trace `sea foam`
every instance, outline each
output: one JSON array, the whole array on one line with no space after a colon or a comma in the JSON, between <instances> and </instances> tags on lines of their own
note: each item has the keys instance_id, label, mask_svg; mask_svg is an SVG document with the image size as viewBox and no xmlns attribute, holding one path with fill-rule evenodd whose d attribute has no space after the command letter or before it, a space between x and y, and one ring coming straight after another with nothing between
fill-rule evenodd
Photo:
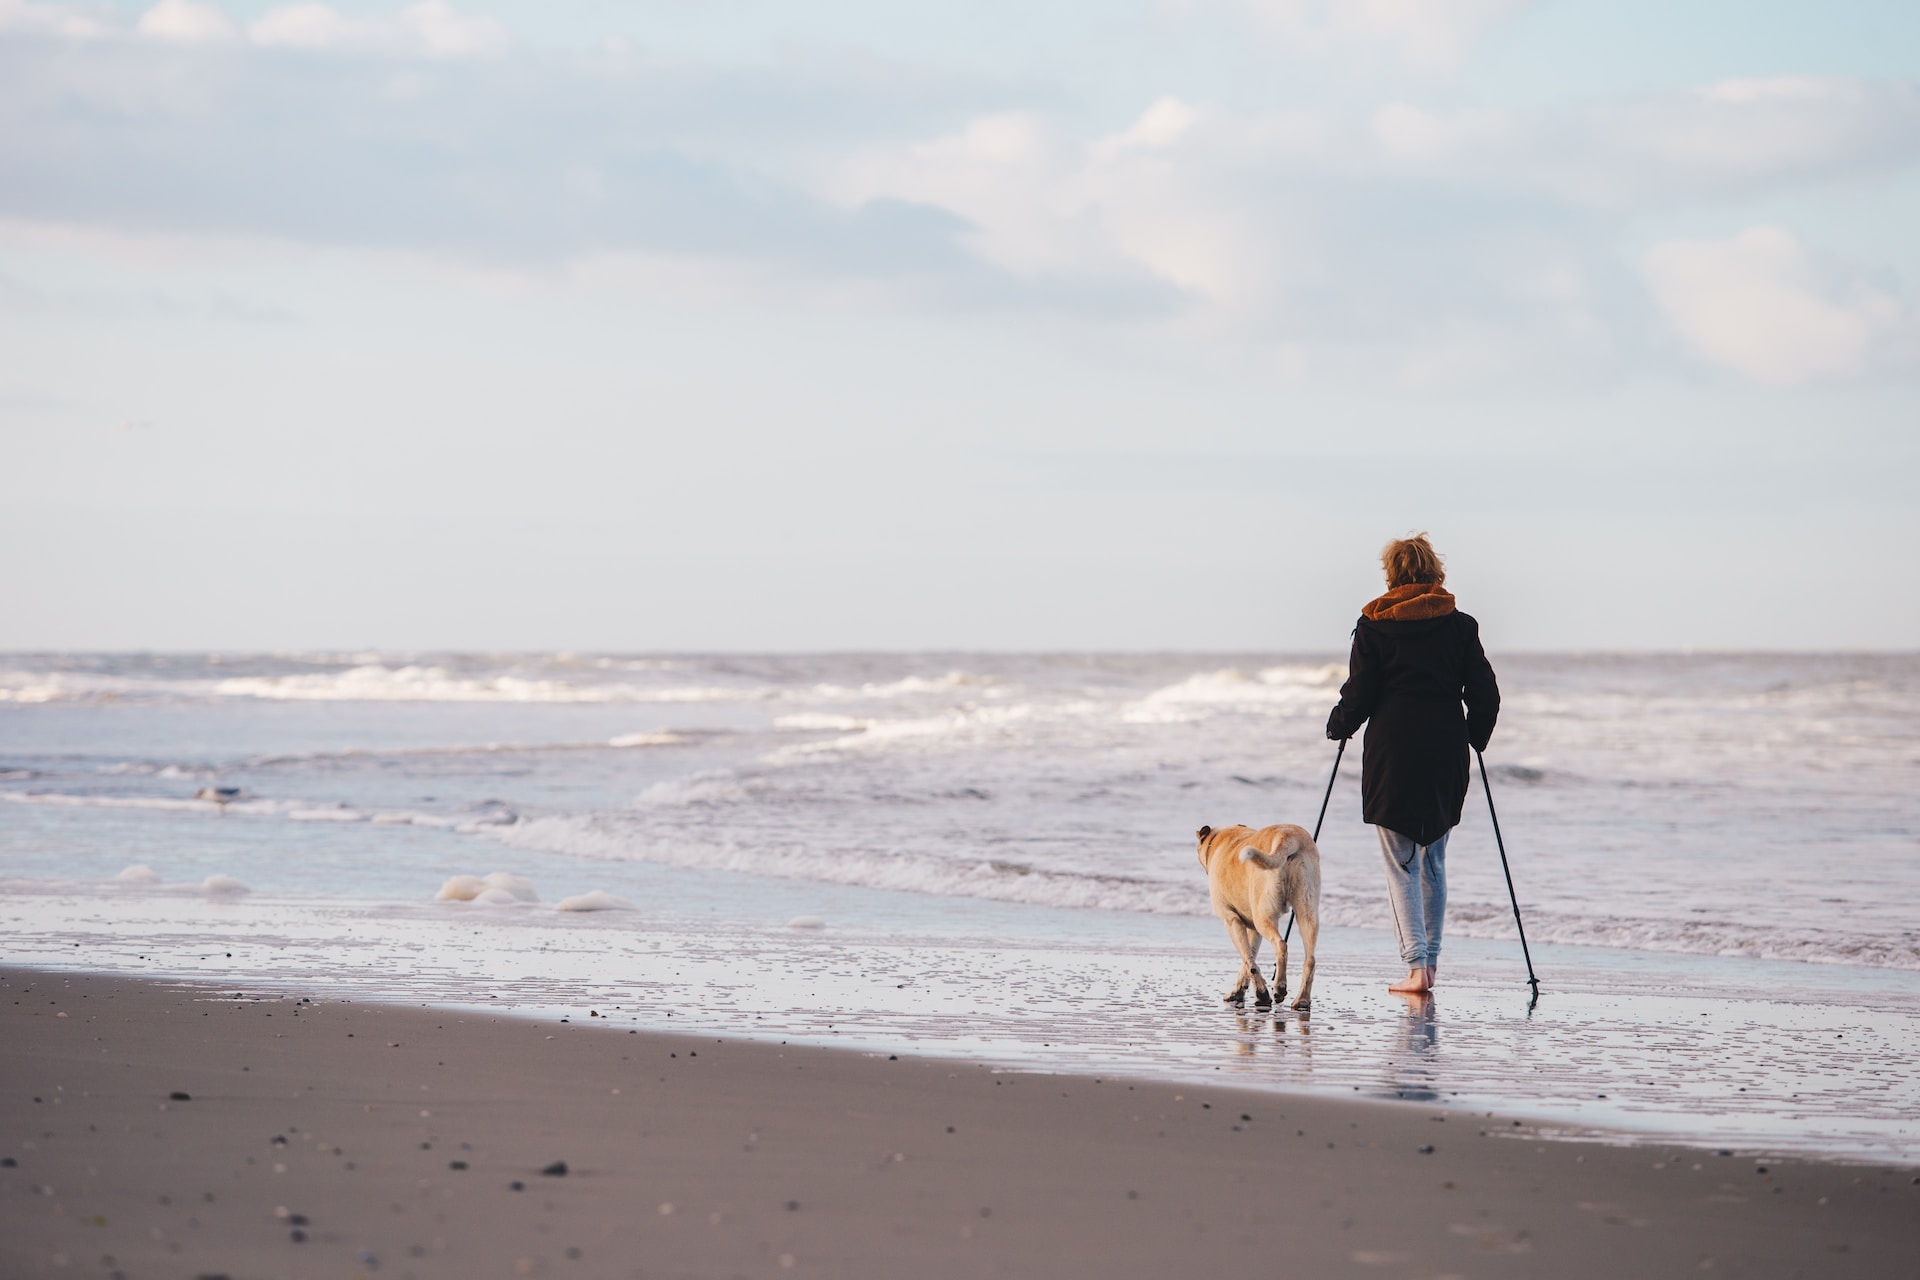
<instances>
[{"instance_id":1,"label":"sea foam","mask_svg":"<svg viewBox=\"0 0 1920 1280\"><path fill-rule=\"evenodd\" d=\"M538 902L538 895L531 880L510 873L495 871L484 876L456 875L445 881L435 896L436 900L478 903L482 905L509 905Z\"/></svg>"},{"instance_id":2,"label":"sea foam","mask_svg":"<svg viewBox=\"0 0 1920 1280\"><path fill-rule=\"evenodd\" d=\"M554 910L564 912L592 912L614 910L632 909L633 903L600 889L596 889L565 898L555 904Z\"/></svg>"}]
</instances>

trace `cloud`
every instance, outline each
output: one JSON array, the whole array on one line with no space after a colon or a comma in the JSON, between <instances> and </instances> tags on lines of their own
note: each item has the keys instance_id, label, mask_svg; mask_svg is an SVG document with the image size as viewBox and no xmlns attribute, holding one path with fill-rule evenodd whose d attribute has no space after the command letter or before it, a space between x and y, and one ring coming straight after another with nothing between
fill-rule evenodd
<instances>
[{"instance_id":1,"label":"cloud","mask_svg":"<svg viewBox=\"0 0 1920 1280\"><path fill-rule=\"evenodd\" d=\"M183 44L224 44L237 40L241 34L239 27L218 5L190 0L161 0L138 18L135 29L141 36Z\"/></svg>"},{"instance_id":2,"label":"cloud","mask_svg":"<svg viewBox=\"0 0 1920 1280\"><path fill-rule=\"evenodd\" d=\"M1292 55L1321 58L1385 51L1407 69L1431 74L1457 70L1486 29L1525 6L1530 0L1212 0L1228 3L1244 12L1271 44ZM1189 0L1174 7L1197 8L1211 0Z\"/></svg>"},{"instance_id":3,"label":"cloud","mask_svg":"<svg viewBox=\"0 0 1920 1280\"><path fill-rule=\"evenodd\" d=\"M1337 94L1317 106L1255 109L1172 94L1089 130L1033 85L941 75L876 59L789 55L737 67L638 53L516 51L504 27L436 0L379 12L286 2L241 25L210 0L160 0L108 29L70 5L0 1L0 219L430 254L538 274L569 262L622 263L621 278L676 278L675 257L728 291L809 279L809 296L870 300L876 306L1064 311L1163 326L1183 339L1268 353L1271 367L1425 387L1610 376L1642 356L1649 292L1694 351L1738 351L1696 285L1712 256L1663 246L1638 269L1617 251L1634 219L1659 218L1677 204L1910 169L1920 158L1920 96L1911 84L1810 77L1731 80L1600 108L1491 109L1399 91L1387 102ZM1507 3L1271 2L1261 11L1301 37L1439 56L1515 7ZM1834 338L1807 378L1888 368L1877 337L1857 360ZM1872 329L1871 287L1824 285L1805 295Z\"/></svg>"},{"instance_id":4,"label":"cloud","mask_svg":"<svg viewBox=\"0 0 1920 1280\"><path fill-rule=\"evenodd\" d=\"M1368 125L1370 139L1383 163L1411 168L1458 172L1510 154L1526 135L1517 120L1508 113L1484 109L1439 112L1396 101L1375 110Z\"/></svg>"},{"instance_id":5,"label":"cloud","mask_svg":"<svg viewBox=\"0 0 1920 1280\"><path fill-rule=\"evenodd\" d=\"M254 43L264 47L410 54L432 58L493 57L505 53L512 44L507 29L491 17L462 15L442 0L425 0L388 17L363 18L346 15L324 3L294 3L270 11L249 26L248 33Z\"/></svg>"},{"instance_id":6,"label":"cloud","mask_svg":"<svg viewBox=\"0 0 1920 1280\"><path fill-rule=\"evenodd\" d=\"M1809 252L1792 233L1779 227L1757 226L1726 240L1669 241L1647 252L1644 267L1646 282L1664 319L1696 355L1768 386L1791 387L1818 381L1856 377L1874 368L1906 362L1913 354L1914 316L1910 304Z\"/></svg>"},{"instance_id":7,"label":"cloud","mask_svg":"<svg viewBox=\"0 0 1920 1280\"><path fill-rule=\"evenodd\" d=\"M1212 341L1263 346L1297 374L1441 389L1592 366L1612 353L1589 278L1609 268L1562 229L1533 224L1534 211L1463 188L1431 188L1424 179L1467 154L1511 146L1508 121L1491 113L1417 114L1408 107L1365 118L1310 111L1244 112L1169 96L1114 132L1076 140L1033 113L995 113L928 141L867 148L821 172L818 190L852 210L882 198L946 211L966 224L959 241L999 270L1024 280L1078 280L1160 287L1173 301L1164 318Z\"/></svg>"},{"instance_id":8,"label":"cloud","mask_svg":"<svg viewBox=\"0 0 1920 1280\"><path fill-rule=\"evenodd\" d=\"M29 0L0 0L0 34L13 33L77 40L98 39L113 33L114 29L109 23L69 5L45 3L34 3Z\"/></svg>"},{"instance_id":9,"label":"cloud","mask_svg":"<svg viewBox=\"0 0 1920 1280\"><path fill-rule=\"evenodd\" d=\"M186 46L228 45L244 41L263 49L297 49L446 59L499 57L512 47L508 30L495 18L461 14L444 0L423 0L386 16L352 16L321 2L300 2L273 8L243 28L225 9L209 0L159 0L130 24L100 17L76 5L0 0L0 34L17 33L70 40L141 39Z\"/></svg>"},{"instance_id":10,"label":"cloud","mask_svg":"<svg viewBox=\"0 0 1920 1280\"><path fill-rule=\"evenodd\" d=\"M1679 192L1749 188L1764 184L1911 163L1920 158L1920 94L1910 82L1877 82L1846 78L1796 76L1722 81L1687 92L1591 111L1578 124L1553 138L1539 165L1554 185L1580 199L1613 202Z\"/></svg>"}]
</instances>

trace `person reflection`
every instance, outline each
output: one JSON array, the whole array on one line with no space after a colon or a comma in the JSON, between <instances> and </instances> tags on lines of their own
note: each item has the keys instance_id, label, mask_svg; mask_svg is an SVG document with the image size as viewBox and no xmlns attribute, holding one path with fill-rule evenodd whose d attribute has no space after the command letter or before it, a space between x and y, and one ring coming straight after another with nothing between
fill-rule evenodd
<instances>
[{"instance_id":1,"label":"person reflection","mask_svg":"<svg viewBox=\"0 0 1920 1280\"><path fill-rule=\"evenodd\" d=\"M1400 993L1405 1006L1400 1029L1399 1046L1388 1058L1388 1092L1403 1099L1419 1101L1437 1101L1441 1095L1437 1088L1438 1048L1438 1024L1434 998L1430 992Z\"/></svg>"}]
</instances>

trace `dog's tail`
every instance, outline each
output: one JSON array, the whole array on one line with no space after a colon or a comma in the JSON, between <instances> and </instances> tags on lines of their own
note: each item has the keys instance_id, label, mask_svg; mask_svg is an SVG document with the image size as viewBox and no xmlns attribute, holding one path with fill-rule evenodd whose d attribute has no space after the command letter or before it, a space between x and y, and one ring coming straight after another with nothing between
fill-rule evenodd
<instances>
[{"instance_id":1,"label":"dog's tail","mask_svg":"<svg viewBox=\"0 0 1920 1280\"><path fill-rule=\"evenodd\" d=\"M1271 856L1250 844L1240 850L1238 857L1241 862L1253 862L1265 869L1276 870L1284 866L1287 861L1298 856L1301 851L1301 844L1297 835L1289 833L1278 842Z\"/></svg>"}]
</instances>

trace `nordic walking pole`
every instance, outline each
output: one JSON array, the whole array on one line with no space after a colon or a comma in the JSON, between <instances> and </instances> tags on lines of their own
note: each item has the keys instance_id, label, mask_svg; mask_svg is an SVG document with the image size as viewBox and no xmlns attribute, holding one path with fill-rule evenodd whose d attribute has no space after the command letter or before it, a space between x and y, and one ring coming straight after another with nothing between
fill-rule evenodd
<instances>
[{"instance_id":1,"label":"nordic walking pole","mask_svg":"<svg viewBox=\"0 0 1920 1280\"><path fill-rule=\"evenodd\" d=\"M1492 796L1483 754L1477 748L1475 753L1488 803L1490 816L1514 913L1533 998L1537 1002L1539 991L1539 981L1533 971L1510 870L1502 839Z\"/></svg>"},{"instance_id":2,"label":"nordic walking pole","mask_svg":"<svg viewBox=\"0 0 1920 1280\"><path fill-rule=\"evenodd\" d=\"M1339 740L1339 746L1323 799L1323 803L1313 833L1313 839L1317 845L1332 791L1347 741L1345 738ZM1294 913L1290 911L1283 941L1290 942L1290 938Z\"/></svg>"}]
</instances>

